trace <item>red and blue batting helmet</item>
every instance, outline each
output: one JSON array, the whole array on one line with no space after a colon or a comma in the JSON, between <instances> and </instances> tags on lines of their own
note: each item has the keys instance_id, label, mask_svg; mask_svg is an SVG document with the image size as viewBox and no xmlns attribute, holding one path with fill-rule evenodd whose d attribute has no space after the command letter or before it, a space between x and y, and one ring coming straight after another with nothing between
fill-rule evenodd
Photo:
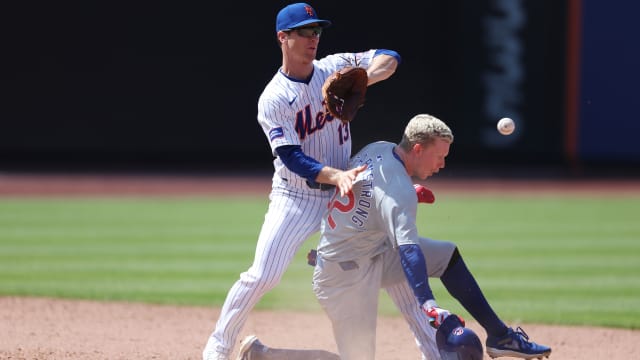
<instances>
[{"instance_id":1,"label":"red and blue batting helmet","mask_svg":"<svg viewBox=\"0 0 640 360\"><path fill-rule=\"evenodd\" d=\"M451 314L443 322L439 327L436 333L436 341L442 360L483 360L483 347L481 342L477 335L470 329L464 327L457 315Z\"/></svg>"}]
</instances>

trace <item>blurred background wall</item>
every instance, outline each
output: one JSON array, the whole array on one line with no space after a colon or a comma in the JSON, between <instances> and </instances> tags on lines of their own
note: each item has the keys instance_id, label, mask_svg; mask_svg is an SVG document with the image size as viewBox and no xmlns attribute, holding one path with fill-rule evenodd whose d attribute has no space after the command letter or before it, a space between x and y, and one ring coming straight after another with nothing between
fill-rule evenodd
<instances>
[{"instance_id":1,"label":"blurred background wall","mask_svg":"<svg viewBox=\"0 0 640 360\"><path fill-rule=\"evenodd\" d=\"M268 144L256 120L258 95L282 63L275 37L275 15L288 1L257 2L129 2L49 3L14 9L4 37L3 97L0 109L0 170L127 170L198 171L216 173L230 171L270 171L272 158ZM404 60L392 79L370 87L367 102L352 125L354 151L374 140L398 141L408 119L418 113L431 113L448 122L457 138L447 162L451 176L469 172L585 175L599 171L631 174L640 167L640 145L636 139L640 126L633 104L639 80L640 48L634 38L640 26L633 16L640 11L640 2L581 0L486 0L392 1L379 6L357 2L323 0L311 3L321 17L334 22L322 35L318 57L337 52L384 48L397 50ZM505 138L494 130L500 117L511 117L518 123L516 133Z\"/></svg>"}]
</instances>

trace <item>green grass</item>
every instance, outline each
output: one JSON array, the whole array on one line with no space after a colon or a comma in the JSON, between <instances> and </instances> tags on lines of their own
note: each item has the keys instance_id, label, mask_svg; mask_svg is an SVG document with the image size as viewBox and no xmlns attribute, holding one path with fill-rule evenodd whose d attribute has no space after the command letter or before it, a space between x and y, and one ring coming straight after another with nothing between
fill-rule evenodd
<instances>
[{"instance_id":1,"label":"green grass","mask_svg":"<svg viewBox=\"0 0 640 360\"><path fill-rule=\"evenodd\" d=\"M530 322L594 325L637 328L640 324L640 198L591 199L556 196L504 198L453 198L438 202L436 206L420 212L421 232L440 239L450 239L458 244L466 261L497 313L508 319ZM455 310L460 309L456 301L452 302L438 281L434 281L434 287L440 302Z\"/></svg>"},{"instance_id":2,"label":"green grass","mask_svg":"<svg viewBox=\"0 0 640 360\"><path fill-rule=\"evenodd\" d=\"M0 294L149 302L170 304L219 306L239 274L251 265L256 240L267 206L267 198L173 198L0 198ZM574 196L478 196L468 197L440 194L435 205L420 205L418 224L421 235L456 242L466 262L497 313L506 321L605 326L640 329L640 197L616 198L578 198ZM291 309L321 311L311 291L312 268L306 265L306 252L318 241L316 236L304 243L279 286L264 297L257 306L261 309ZM452 299L436 278L431 283L439 303L444 307L470 318L457 302ZM387 296L382 295L381 313L397 314Z\"/></svg>"}]
</instances>

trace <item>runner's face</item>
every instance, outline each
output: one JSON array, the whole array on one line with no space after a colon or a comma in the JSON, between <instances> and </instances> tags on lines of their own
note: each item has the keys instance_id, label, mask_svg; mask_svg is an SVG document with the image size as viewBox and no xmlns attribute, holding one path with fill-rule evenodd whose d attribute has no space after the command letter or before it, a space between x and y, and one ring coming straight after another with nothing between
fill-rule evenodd
<instances>
[{"instance_id":1,"label":"runner's face","mask_svg":"<svg viewBox=\"0 0 640 360\"><path fill-rule=\"evenodd\" d=\"M448 155L450 147L450 143L443 139L437 138L434 142L426 146L419 145L415 145L414 148L416 159L414 171L413 175L423 180L439 172L439 170L445 167L445 159Z\"/></svg>"}]
</instances>

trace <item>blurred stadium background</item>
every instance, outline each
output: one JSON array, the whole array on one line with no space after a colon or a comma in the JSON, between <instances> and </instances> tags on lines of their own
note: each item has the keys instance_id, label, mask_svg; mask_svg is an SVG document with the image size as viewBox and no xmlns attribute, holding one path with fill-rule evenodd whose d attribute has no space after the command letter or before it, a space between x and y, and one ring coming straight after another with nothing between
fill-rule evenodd
<instances>
[{"instance_id":1,"label":"blurred stadium background","mask_svg":"<svg viewBox=\"0 0 640 360\"><path fill-rule=\"evenodd\" d=\"M0 171L176 171L216 173L243 171L270 173L272 158L264 135L256 122L257 98L282 61L273 30L276 13L287 1L260 2L204 2L168 3L125 2L43 3L36 6L15 4L3 46L3 105L0 109ZM640 49L631 38L639 29L634 17L640 10L640 3L590 0L520 0L396 1L383 7L354 2L324 0L312 3L321 17L332 20L334 25L323 34L318 57L339 51L364 50L377 47L397 50L404 60L393 79L370 88L367 103L353 124L354 152L372 140L397 141L407 120L416 113L432 113L449 123L457 136L444 176L483 174L491 176L637 176L640 163L640 127L633 97L638 94ZM514 136L502 137L494 130L498 118L511 116L518 126Z\"/></svg>"}]
</instances>

